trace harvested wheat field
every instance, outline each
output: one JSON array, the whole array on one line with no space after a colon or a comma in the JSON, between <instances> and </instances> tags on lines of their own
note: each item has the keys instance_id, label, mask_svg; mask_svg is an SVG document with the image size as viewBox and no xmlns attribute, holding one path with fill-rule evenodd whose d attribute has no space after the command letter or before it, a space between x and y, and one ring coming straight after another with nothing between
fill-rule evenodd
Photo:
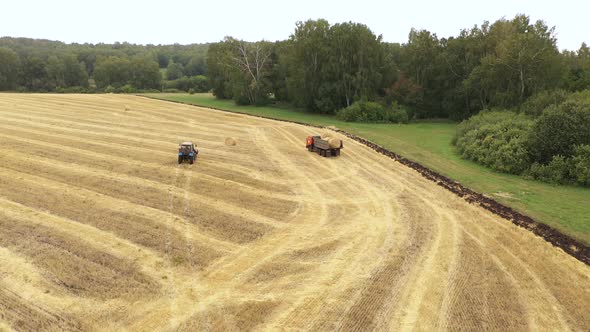
<instances>
[{"instance_id":1,"label":"harvested wheat field","mask_svg":"<svg viewBox=\"0 0 590 332\"><path fill-rule=\"evenodd\" d=\"M484 330L590 330L590 268L523 229L465 201L421 177L418 173L344 137L344 150L339 158L323 158L305 150L305 136L322 130L297 125L130 96L114 95L52 95L0 94L0 329L23 331L62 330L198 331L203 330ZM200 150L197 163L177 165L177 143L192 139ZM238 144L225 144L228 137Z\"/></svg>"}]
</instances>

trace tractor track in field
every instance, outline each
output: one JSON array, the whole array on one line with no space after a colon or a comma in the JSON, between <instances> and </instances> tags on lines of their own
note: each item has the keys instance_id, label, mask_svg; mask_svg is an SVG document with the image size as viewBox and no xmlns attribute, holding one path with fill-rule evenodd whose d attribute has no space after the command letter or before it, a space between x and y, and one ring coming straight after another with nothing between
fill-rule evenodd
<instances>
[{"instance_id":1,"label":"tractor track in field","mask_svg":"<svg viewBox=\"0 0 590 332\"><path fill-rule=\"evenodd\" d=\"M478 193L447 177L424 166L419 163L406 158L377 144L356 135L347 132L343 130L301 122L255 115L236 111L230 111L213 107L206 107L224 112L240 114L249 116L302 125L311 127L331 130L337 132L370 148L375 151L388 157L418 172L425 178L431 181L471 203L480 206L489 211L513 223L518 226L526 229L584 263L590 266L590 246L586 245L575 239L547 225L537 221L485 195ZM177 101L167 101L170 102L194 106L193 104ZM158 100L162 99L140 95L140 97Z\"/></svg>"},{"instance_id":2,"label":"tractor track in field","mask_svg":"<svg viewBox=\"0 0 590 332\"><path fill-rule=\"evenodd\" d=\"M302 148L306 136L318 133L319 128L123 95L0 94L0 330L194 331L259 330L590 330L590 269L587 264L504 217L516 218L508 211L493 212L495 205L424 169L416 171L399 156L339 131L330 134L344 140L345 151L337 158L323 158ZM201 152L196 163L177 164L176 152L178 142L193 140ZM224 143L228 136L239 142L234 147Z\"/></svg>"}]
</instances>

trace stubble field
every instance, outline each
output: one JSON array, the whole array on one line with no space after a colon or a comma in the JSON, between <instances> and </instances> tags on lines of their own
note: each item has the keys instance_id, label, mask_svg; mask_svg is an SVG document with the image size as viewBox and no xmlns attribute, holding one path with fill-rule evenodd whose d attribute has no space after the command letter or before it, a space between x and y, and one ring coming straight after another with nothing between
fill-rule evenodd
<instances>
[{"instance_id":1,"label":"stubble field","mask_svg":"<svg viewBox=\"0 0 590 332\"><path fill-rule=\"evenodd\" d=\"M323 132L314 128L131 96L111 95L0 94L0 330L89 330L174 331L267 329L272 330L432 330L590 330L590 268L527 231L466 202L421 177L418 173L343 137L345 148L339 158L323 158L305 150L305 136ZM177 143L192 139L201 151L195 165L176 164ZM237 146L224 145L226 137L237 138Z\"/></svg>"}]
</instances>

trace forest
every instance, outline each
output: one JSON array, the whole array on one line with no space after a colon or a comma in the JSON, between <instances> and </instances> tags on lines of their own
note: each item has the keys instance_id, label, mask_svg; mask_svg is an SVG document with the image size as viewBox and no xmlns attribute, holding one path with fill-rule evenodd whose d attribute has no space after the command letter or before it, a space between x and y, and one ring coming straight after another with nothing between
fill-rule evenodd
<instances>
[{"instance_id":1,"label":"forest","mask_svg":"<svg viewBox=\"0 0 590 332\"><path fill-rule=\"evenodd\" d=\"M365 25L351 22L331 25L325 20L299 22L289 39L273 43L265 41L249 43L229 37L209 48L208 55L209 78L214 92L219 98L230 98L239 103L262 104L269 102L269 98L290 103L314 112L333 114L357 101L376 101L388 106L394 105L405 108L411 118L447 118L462 120L484 109L497 108L517 108L530 97L540 92L557 89L568 91L580 91L590 87L590 51L584 43L575 51L558 51L555 29L547 26L543 21L531 22L528 16L521 15L510 20L504 19L463 30L457 36L442 38L426 30L411 30L406 44L385 43Z\"/></svg>"},{"instance_id":2,"label":"forest","mask_svg":"<svg viewBox=\"0 0 590 332\"><path fill-rule=\"evenodd\" d=\"M138 45L126 43L102 44L67 44L56 41L22 38L1 37L0 42L0 91L39 92L121 92L176 90L187 91L192 88L200 92L208 92L206 56L208 44L175 45Z\"/></svg>"}]
</instances>

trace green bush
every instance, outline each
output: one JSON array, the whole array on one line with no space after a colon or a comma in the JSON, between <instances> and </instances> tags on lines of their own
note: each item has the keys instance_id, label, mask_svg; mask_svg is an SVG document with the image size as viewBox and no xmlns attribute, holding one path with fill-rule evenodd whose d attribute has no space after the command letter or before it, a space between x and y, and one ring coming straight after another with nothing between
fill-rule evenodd
<instances>
[{"instance_id":1,"label":"green bush","mask_svg":"<svg viewBox=\"0 0 590 332\"><path fill-rule=\"evenodd\" d=\"M135 93L136 91L136 90L132 85L128 84L126 84L121 88L121 92L126 93Z\"/></svg>"},{"instance_id":2,"label":"green bush","mask_svg":"<svg viewBox=\"0 0 590 332\"><path fill-rule=\"evenodd\" d=\"M590 145L580 145L575 147L575 154L572 160L572 168L571 170L572 176L576 181L580 185L590 186Z\"/></svg>"},{"instance_id":3,"label":"green bush","mask_svg":"<svg viewBox=\"0 0 590 332\"><path fill-rule=\"evenodd\" d=\"M536 120L531 132L529 140L530 144L529 147L533 160L541 164L546 164L552 160L553 156L561 155L567 158L571 157L574 153L574 146L580 145L590 144L590 98L585 99L577 95L558 105L551 106L545 110L541 116Z\"/></svg>"},{"instance_id":4,"label":"green bush","mask_svg":"<svg viewBox=\"0 0 590 332\"><path fill-rule=\"evenodd\" d=\"M196 91L192 88L190 88L188 92L189 94L193 95L195 92Z\"/></svg>"},{"instance_id":5,"label":"green bush","mask_svg":"<svg viewBox=\"0 0 590 332\"><path fill-rule=\"evenodd\" d=\"M464 121L459 125L454 142L463 158L472 160L498 171L516 174L520 174L529 168L530 163L527 140L528 134L533 123L527 116L505 111L485 111Z\"/></svg>"},{"instance_id":6,"label":"green bush","mask_svg":"<svg viewBox=\"0 0 590 332\"><path fill-rule=\"evenodd\" d=\"M396 103L390 108L386 108L376 102L359 101L346 108L339 110L336 114L338 119L348 122L359 122L382 123L407 123L409 119L408 115L405 109L400 108Z\"/></svg>"},{"instance_id":7,"label":"green bush","mask_svg":"<svg viewBox=\"0 0 590 332\"><path fill-rule=\"evenodd\" d=\"M469 159L498 171L523 175L549 183L590 185L590 91L586 91L567 95L563 91L557 90L535 95L520 107L520 114L499 110L484 111L463 122L458 126L456 135L453 141L462 157ZM534 120L525 114L538 115Z\"/></svg>"},{"instance_id":8,"label":"green bush","mask_svg":"<svg viewBox=\"0 0 590 332\"><path fill-rule=\"evenodd\" d=\"M206 92L210 90L209 82L206 76L200 75L190 77L184 76L177 79L173 80L164 81L164 85L165 89L177 89L183 91L189 92L192 88L194 92Z\"/></svg>"},{"instance_id":9,"label":"green bush","mask_svg":"<svg viewBox=\"0 0 590 332\"><path fill-rule=\"evenodd\" d=\"M374 102L356 102L349 106L337 112L337 117L343 121L352 122L382 122L383 120L384 110L382 105L378 103Z\"/></svg>"},{"instance_id":10,"label":"green bush","mask_svg":"<svg viewBox=\"0 0 590 332\"><path fill-rule=\"evenodd\" d=\"M190 87L190 80L188 77L184 76L175 80L169 81L167 81L167 86L170 88L174 88L183 91L187 91Z\"/></svg>"},{"instance_id":11,"label":"green bush","mask_svg":"<svg viewBox=\"0 0 590 332\"><path fill-rule=\"evenodd\" d=\"M490 125L504 121L505 117L508 113L504 110L496 109L489 110L483 111L476 115L462 122L457 126L456 133L452 140L452 144L456 145L459 138L465 136L467 132L471 131L476 130L485 125ZM514 115L510 113L509 115Z\"/></svg>"},{"instance_id":12,"label":"green bush","mask_svg":"<svg viewBox=\"0 0 590 332\"><path fill-rule=\"evenodd\" d=\"M151 89L136 89L136 92L139 93L158 93L163 92L157 89L153 89L153 88Z\"/></svg>"},{"instance_id":13,"label":"green bush","mask_svg":"<svg viewBox=\"0 0 590 332\"><path fill-rule=\"evenodd\" d=\"M196 93L197 92L201 93L205 92L208 92L210 89L209 81L207 77L202 75L196 75L198 76L194 76L190 77L190 87L194 89Z\"/></svg>"},{"instance_id":14,"label":"green bush","mask_svg":"<svg viewBox=\"0 0 590 332\"><path fill-rule=\"evenodd\" d=\"M348 107L345 108L337 111L336 113L336 117L341 120L348 122L357 122L360 116L359 115L361 112L361 108L360 103L354 103Z\"/></svg>"},{"instance_id":15,"label":"green bush","mask_svg":"<svg viewBox=\"0 0 590 332\"><path fill-rule=\"evenodd\" d=\"M248 97L243 95L238 95L234 96L234 101L236 105L242 105L240 106L250 105L250 101Z\"/></svg>"},{"instance_id":16,"label":"green bush","mask_svg":"<svg viewBox=\"0 0 590 332\"><path fill-rule=\"evenodd\" d=\"M116 88L110 85L108 85L104 90L105 93L114 93L118 92Z\"/></svg>"},{"instance_id":17,"label":"green bush","mask_svg":"<svg viewBox=\"0 0 590 332\"><path fill-rule=\"evenodd\" d=\"M55 89L55 92L58 93L88 93L89 91L90 90L81 86L72 86L70 87L59 87Z\"/></svg>"},{"instance_id":18,"label":"green bush","mask_svg":"<svg viewBox=\"0 0 590 332\"><path fill-rule=\"evenodd\" d=\"M262 96L258 96L255 103L256 106L265 106L270 104L271 103L271 99L270 97L265 95L260 95Z\"/></svg>"},{"instance_id":19,"label":"green bush","mask_svg":"<svg viewBox=\"0 0 590 332\"><path fill-rule=\"evenodd\" d=\"M558 105L565 101L568 96L568 92L564 90L547 90L538 93L532 96L525 101L520 107L520 112L533 117L539 117L547 107L552 106Z\"/></svg>"},{"instance_id":20,"label":"green bush","mask_svg":"<svg viewBox=\"0 0 590 332\"><path fill-rule=\"evenodd\" d=\"M590 103L590 89L588 90L586 90L570 94L567 99L567 100L571 101L575 101L585 103Z\"/></svg>"},{"instance_id":21,"label":"green bush","mask_svg":"<svg viewBox=\"0 0 590 332\"><path fill-rule=\"evenodd\" d=\"M545 182L557 184L565 184L572 183L570 172L572 164L571 165L571 160L564 157L560 155L555 155L552 159L550 163L546 165L543 165L538 163L534 163L528 172L528 175L534 178Z\"/></svg>"},{"instance_id":22,"label":"green bush","mask_svg":"<svg viewBox=\"0 0 590 332\"><path fill-rule=\"evenodd\" d=\"M163 92L168 93L177 93L182 92L178 89L174 88L167 88L163 89Z\"/></svg>"},{"instance_id":23,"label":"green bush","mask_svg":"<svg viewBox=\"0 0 590 332\"><path fill-rule=\"evenodd\" d=\"M88 88L87 88L80 86L70 86L72 87L67 87L64 89L65 93L87 93L89 92Z\"/></svg>"},{"instance_id":24,"label":"green bush","mask_svg":"<svg viewBox=\"0 0 590 332\"><path fill-rule=\"evenodd\" d=\"M406 110L401 108L387 108L386 110L385 108L384 118L384 122L396 123L400 123L407 124L409 121L409 116Z\"/></svg>"}]
</instances>

